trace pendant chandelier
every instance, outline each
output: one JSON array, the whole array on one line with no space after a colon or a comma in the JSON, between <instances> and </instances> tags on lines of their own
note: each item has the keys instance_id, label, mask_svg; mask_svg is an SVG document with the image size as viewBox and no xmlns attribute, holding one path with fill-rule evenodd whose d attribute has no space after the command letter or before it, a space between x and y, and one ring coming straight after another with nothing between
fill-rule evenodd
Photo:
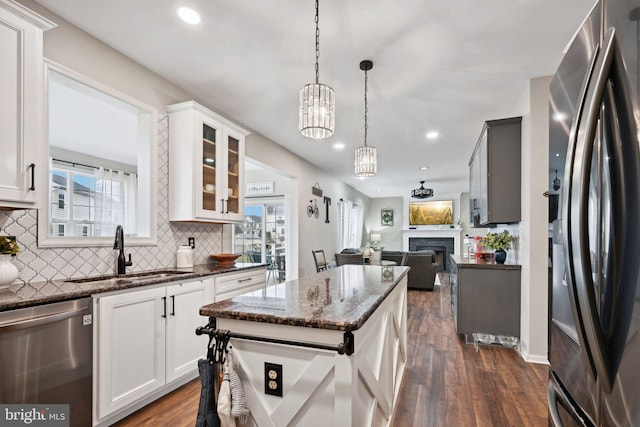
<instances>
[{"instance_id":1,"label":"pendant chandelier","mask_svg":"<svg viewBox=\"0 0 640 427\"><path fill-rule=\"evenodd\" d=\"M420 181L420 188L415 189L411 191L411 197L414 198L423 199L431 197L433 197L433 189L429 188L424 188L424 185L425 181Z\"/></svg>"},{"instance_id":2,"label":"pendant chandelier","mask_svg":"<svg viewBox=\"0 0 640 427\"><path fill-rule=\"evenodd\" d=\"M556 168L556 173L555 178L553 181L553 190L558 191L560 188L561 184L561 180L558 178L557 173L558 172Z\"/></svg>"},{"instance_id":3,"label":"pendant chandelier","mask_svg":"<svg viewBox=\"0 0 640 427\"><path fill-rule=\"evenodd\" d=\"M315 2L315 22L316 26L315 41L316 56L315 67L316 78L314 83L308 84L300 91L299 98L299 129L303 137L315 139L324 139L332 136L334 132L335 120L335 97L333 89L326 85L319 83L319 4L317 0Z\"/></svg>"},{"instance_id":4,"label":"pendant chandelier","mask_svg":"<svg viewBox=\"0 0 640 427\"><path fill-rule=\"evenodd\" d=\"M354 164L356 177L367 177L376 175L377 171L377 150L373 147L367 145L367 130L368 132L367 117L368 110L367 103L368 75L367 72L372 69L373 65L372 61L368 60L364 60L360 62L360 69L365 72L365 81L364 102L365 106L364 121L364 145L355 149L355 160Z\"/></svg>"}]
</instances>

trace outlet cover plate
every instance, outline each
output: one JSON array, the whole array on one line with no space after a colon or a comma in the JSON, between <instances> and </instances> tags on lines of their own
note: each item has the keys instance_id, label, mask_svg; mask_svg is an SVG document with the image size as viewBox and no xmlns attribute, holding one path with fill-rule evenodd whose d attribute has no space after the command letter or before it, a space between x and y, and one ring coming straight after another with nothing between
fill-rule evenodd
<instances>
[{"instance_id":1,"label":"outlet cover plate","mask_svg":"<svg viewBox=\"0 0 640 427\"><path fill-rule=\"evenodd\" d=\"M270 395L281 397L283 396L282 365L273 363L265 362L264 366L265 394Z\"/></svg>"}]
</instances>

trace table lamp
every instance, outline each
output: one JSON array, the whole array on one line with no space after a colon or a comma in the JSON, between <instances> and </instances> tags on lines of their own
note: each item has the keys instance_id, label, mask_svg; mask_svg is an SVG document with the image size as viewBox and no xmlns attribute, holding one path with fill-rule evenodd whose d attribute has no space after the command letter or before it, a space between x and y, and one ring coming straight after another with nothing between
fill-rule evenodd
<instances>
[{"instance_id":1,"label":"table lamp","mask_svg":"<svg viewBox=\"0 0 640 427\"><path fill-rule=\"evenodd\" d=\"M379 233L375 233L375 232L370 234L370 239L373 246L378 246L381 240L381 234Z\"/></svg>"}]
</instances>

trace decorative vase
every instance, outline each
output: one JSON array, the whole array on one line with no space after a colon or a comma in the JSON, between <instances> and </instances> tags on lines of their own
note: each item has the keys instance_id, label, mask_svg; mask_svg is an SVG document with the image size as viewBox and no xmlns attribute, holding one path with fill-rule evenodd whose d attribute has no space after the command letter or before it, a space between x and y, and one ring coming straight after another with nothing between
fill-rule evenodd
<instances>
[{"instance_id":1,"label":"decorative vase","mask_svg":"<svg viewBox=\"0 0 640 427\"><path fill-rule=\"evenodd\" d=\"M11 259L12 254L0 254L0 289L6 288L18 278L19 272L17 268L13 263Z\"/></svg>"},{"instance_id":2,"label":"decorative vase","mask_svg":"<svg viewBox=\"0 0 640 427\"><path fill-rule=\"evenodd\" d=\"M494 252L494 258L496 263L500 264L504 264L506 260L506 257L507 255L505 250L499 249Z\"/></svg>"}]
</instances>

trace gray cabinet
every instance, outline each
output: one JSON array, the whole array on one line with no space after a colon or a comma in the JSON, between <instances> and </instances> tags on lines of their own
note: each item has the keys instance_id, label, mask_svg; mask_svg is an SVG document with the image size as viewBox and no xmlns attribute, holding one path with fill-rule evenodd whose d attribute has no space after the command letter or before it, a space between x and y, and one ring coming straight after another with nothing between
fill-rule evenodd
<instances>
[{"instance_id":1,"label":"gray cabinet","mask_svg":"<svg viewBox=\"0 0 640 427\"><path fill-rule=\"evenodd\" d=\"M470 223L476 227L489 225L520 222L521 216L521 121L521 117L486 121L469 163L470 171Z\"/></svg>"},{"instance_id":2,"label":"gray cabinet","mask_svg":"<svg viewBox=\"0 0 640 427\"><path fill-rule=\"evenodd\" d=\"M473 332L520 337L520 272L520 266L510 265L497 265L491 264L479 265L452 258L450 282L451 286L451 303L455 322L456 332L470 337Z\"/></svg>"}]
</instances>

